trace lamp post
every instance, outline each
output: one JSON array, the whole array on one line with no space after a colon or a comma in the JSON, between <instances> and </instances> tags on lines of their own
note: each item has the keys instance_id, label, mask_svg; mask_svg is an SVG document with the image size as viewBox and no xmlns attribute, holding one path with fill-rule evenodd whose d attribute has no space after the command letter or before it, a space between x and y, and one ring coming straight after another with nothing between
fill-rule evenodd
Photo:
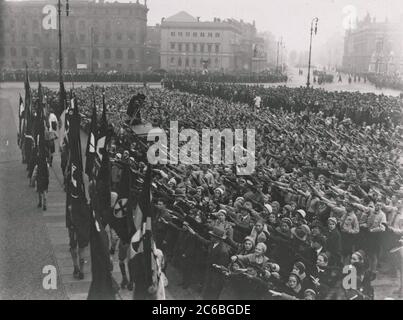
<instances>
[{"instance_id":1,"label":"lamp post","mask_svg":"<svg viewBox=\"0 0 403 320\"><path fill-rule=\"evenodd\" d=\"M282 43L281 46L281 60L280 58L281 64L281 73L283 73L284 66L283 55L283 51L285 48L285 43Z\"/></svg>"},{"instance_id":2,"label":"lamp post","mask_svg":"<svg viewBox=\"0 0 403 320\"><path fill-rule=\"evenodd\" d=\"M311 61L312 43L313 32L315 32L315 36L317 33L317 24L319 19L316 17L311 21L310 38L309 57L308 65L307 84L308 89L310 85L310 75ZM315 22L315 29L313 26Z\"/></svg>"},{"instance_id":3,"label":"lamp post","mask_svg":"<svg viewBox=\"0 0 403 320\"><path fill-rule=\"evenodd\" d=\"M62 72L63 66L62 47L62 33L61 14L61 8L62 6L61 1L63 0L58 0L58 35L59 55L59 82L62 83L63 81L63 76ZM66 16L70 15L69 14L69 4L68 0L66 0Z\"/></svg>"},{"instance_id":4,"label":"lamp post","mask_svg":"<svg viewBox=\"0 0 403 320\"><path fill-rule=\"evenodd\" d=\"M276 68L276 72L280 71L279 70L279 54L280 46L282 46L282 38L281 36L280 41L277 41L277 55Z\"/></svg>"}]
</instances>

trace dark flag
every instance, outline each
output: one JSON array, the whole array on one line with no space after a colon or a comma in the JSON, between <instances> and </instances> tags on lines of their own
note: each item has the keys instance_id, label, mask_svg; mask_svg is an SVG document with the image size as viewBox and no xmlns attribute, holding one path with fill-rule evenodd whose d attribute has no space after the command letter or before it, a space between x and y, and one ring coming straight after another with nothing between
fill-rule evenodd
<instances>
[{"instance_id":1,"label":"dark flag","mask_svg":"<svg viewBox=\"0 0 403 320\"><path fill-rule=\"evenodd\" d=\"M19 119L18 138L18 145L20 148L21 150L22 146L22 136L24 128L24 103L20 93L19 98L19 102L18 109Z\"/></svg>"},{"instance_id":2,"label":"dark flag","mask_svg":"<svg viewBox=\"0 0 403 320\"><path fill-rule=\"evenodd\" d=\"M136 219L141 217L141 224L134 235L131 240L131 258L129 264L130 271L134 278L135 289L134 296L134 300L145 300L143 299L158 300L165 299L165 293L162 269L162 252L155 247L155 243L152 232L152 221L154 218L151 202L151 194L152 170L150 164L148 166L141 194L138 200L135 212Z\"/></svg>"},{"instance_id":3,"label":"dark flag","mask_svg":"<svg viewBox=\"0 0 403 320\"><path fill-rule=\"evenodd\" d=\"M76 233L80 248L83 248L88 245L89 239L90 216L86 198L83 177L83 171L80 136L80 116L78 110L77 101L73 99L74 108L69 110L69 130L68 134L69 148L68 176L67 187L67 198L66 204L67 208L71 205L71 211L67 209L66 222L68 228L73 228Z\"/></svg>"},{"instance_id":4,"label":"dark flag","mask_svg":"<svg viewBox=\"0 0 403 320\"><path fill-rule=\"evenodd\" d=\"M35 123L34 130L35 128L34 136L36 149L40 158L46 158L46 153L45 130L45 117L44 110L42 102L43 97L42 86L40 82L39 81L38 88L38 107L37 114L35 119Z\"/></svg>"},{"instance_id":5,"label":"dark flag","mask_svg":"<svg viewBox=\"0 0 403 320\"><path fill-rule=\"evenodd\" d=\"M108 125L106 113L105 93L103 90L102 95L103 110L102 113L101 122L98 134L98 138L96 146L96 161L99 167L101 163L103 158L106 154L107 154L106 149L107 144L109 143L108 138Z\"/></svg>"},{"instance_id":6,"label":"dark flag","mask_svg":"<svg viewBox=\"0 0 403 320\"><path fill-rule=\"evenodd\" d=\"M32 120L31 90L30 85L28 69L28 66L26 65L25 79L24 83L25 93L25 101L24 106L25 104L24 121L24 131L22 137L23 163L27 163L27 171L29 168L31 155L34 144L33 134L32 129L33 125Z\"/></svg>"},{"instance_id":7,"label":"dark flag","mask_svg":"<svg viewBox=\"0 0 403 320\"><path fill-rule=\"evenodd\" d=\"M90 125L90 129L88 137L86 151L86 155L85 172L89 178L91 180L93 176L93 170L96 152L97 136L97 112L95 102L95 98L93 104L92 116Z\"/></svg>"},{"instance_id":8,"label":"dark flag","mask_svg":"<svg viewBox=\"0 0 403 320\"><path fill-rule=\"evenodd\" d=\"M57 112L57 118L58 116L59 118L65 109L66 99L67 97L63 81L62 80L59 84L59 106Z\"/></svg>"},{"instance_id":9,"label":"dark flag","mask_svg":"<svg viewBox=\"0 0 403 320\"><path fill-rule=\"evenodd\" d=\"M100 127L98 134L98 139L96 143L95 165L96 186L97 200L97 204L102 221L105 226L110 222L109 220L111 208L111 166L110 162L109 155L106 148L108 143L108 126L106 114L105 98L103 94L103 110Z\"/></svg>"},{"instance_id":10,"label":"dark flag","mask_svg":"<svg viewBox=\"0 0 403 320\"><path fill-rule=\"evenodd\" d=\"M99 219L98 215L97 215L94 210L91 216L90 239L91 265L92 280L88 295L87 300L115 300L115 290L113 285L113 281L111 273L112 268L109 251L109 243L107 234Z\"/></svg>"},{"instance_id":11,"label":"dark flag","mask_svg":"<svg viewBox=\"0 0 403 320\"><path fill-rule=\"evenodd\" d=\"M120 182L118 188L117 199L114 204L112 202L113 208L112 213L110 219L110 224L117 234L121 240L126 244L130 243L130 240L134 233L134 226L132 204L131 179L131 172L130 168L128 164L124 163Z\"/></svg>"}]
</instances>

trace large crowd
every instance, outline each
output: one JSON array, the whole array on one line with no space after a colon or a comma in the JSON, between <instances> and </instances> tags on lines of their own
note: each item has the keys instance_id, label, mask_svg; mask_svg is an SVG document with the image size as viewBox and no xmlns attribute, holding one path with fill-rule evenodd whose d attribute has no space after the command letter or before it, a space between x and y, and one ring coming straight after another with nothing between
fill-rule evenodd
<instances>
[{"instance_id":1,"label":"large crowd","mask_svg":"<svg viewBox=\"0 0 403 320\"><path fill-rule=\"evenodd\" d=\"M141 112L142 120L169 131L170 121L178 120L180 129L256 129L256 171L249 176L237 176L235 166L217 165L158 165L154 167L153 200L155 208L154 234L157 246L163 251L168 264L181 271L182 287L198 289L204 299L374 299L374 291L371 283L378 276L380 266L387 266L391 274L400 272L400 280L396 295L403 296L403 195L400 159L402 135L401 120L402 100L381 95L341 92L329 92L319 89L250 86L205 82L169 80L162 89L137 88L130 86L115 86L74 89L82 117L82 128L88 131L94 95L96 104L101 105L101 91L105 92L110 129L113 133L109 149L112 160L112 191L117 192L124 162L129 163L134 174L143 174L147 165L147 145L128 128L126 110L132 96L140 91L147 97ZM357 273L357 288L343 286L343 277L353 268ZM111 232L111 254L115 252L116 236ZM48 92L48 101L56 103L57 97ZM122 288L129 282L123 272Z\"/></svg>"},{"instance_id":2,"label":"large crowd","mask_svg":"<svg viewBox=\"0 0 403 320\"><path fill-rule=\"evenodd\" d=\"M95 71L93 72L86 70L66 71L62 74L65 80L71 82L137 82L141 83L146 82L160 82L164 79L190 80L216 82L245 83L278 83L287 81L287 76L283 74L274 72L267 71L259 73L254 73L238 74L213 71L207 72L193 72L189 71L181 72L168 72L163 69L159 70L140 72L125 72L113 70L109 71ZM59 81L59 72L56 70L42 70L40 71L30 71L29 74L31 81ZM7 82L24 81L25 77L25 70L12 70L4 69L0 71L0 81Z\"/></svg>"},{"instance_id":3,"label":"large crowd","mask_svg":"<svg viewBox=\"0 0 403 320\"><path fill-rule=\"evenodd\" d=\"M389 88L399 90L403 92L403 79L401 76L395 75L391 75L379 74L371 73L367 75L368 80L378 88Z\"/></svg>"}]
</instances>

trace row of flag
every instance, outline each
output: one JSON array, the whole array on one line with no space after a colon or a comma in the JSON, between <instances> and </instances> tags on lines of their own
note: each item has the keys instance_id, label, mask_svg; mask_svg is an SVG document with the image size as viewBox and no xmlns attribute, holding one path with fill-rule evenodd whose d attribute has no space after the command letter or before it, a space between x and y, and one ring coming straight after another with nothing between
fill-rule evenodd
<instances>
[{"instance_id":1,"label":"row of flag","mask_svg":"<svg viewBox=\"0 0 403 320\"><path fill-rule=\"evenodd\" d=\"M105 98L105 92L102 93L102 116L98 125L97 110L94 93L90 129L87 142L85 167L83 161L80 134L80 116L78 102L73 91L70 91L69 104L62 80L59 87L59 105L61 125L60 132L60 144L66 146L68 157L68 162L66 172L66 222L68 227L73 227L78 236L85 244L90 244L92 281L88 295L88 300L113 300L116 296L111 273L111 266L109 252L109 242L105 227L108 225L115 230L121 240L130 244L129 257L131 261L130 265L134 268L136 290L144 289L144 294L135 294L135 297L146 297L150 288L154 288L158 291L162 291L160 277L161 271L152 234L151 177L151 166L149 166L143 184L141 193L132 192L132 181L134 174L128 164L124 164L116 199L111 204L111 164L107 150L108 140L108 127ZM25 89L25 101L20 95L19 102L19 125L18 142L23 154L23 160L29 164L34 150L39 157L45 157L45 133L46 121L45 106L43 102L43 89L41 83L38 84L38 96L34 103L28 75L28 68L26 68ZM89 194L90 202L88 203L83 177L85 172L90 182Z\"/></svg>"}]
</instances>

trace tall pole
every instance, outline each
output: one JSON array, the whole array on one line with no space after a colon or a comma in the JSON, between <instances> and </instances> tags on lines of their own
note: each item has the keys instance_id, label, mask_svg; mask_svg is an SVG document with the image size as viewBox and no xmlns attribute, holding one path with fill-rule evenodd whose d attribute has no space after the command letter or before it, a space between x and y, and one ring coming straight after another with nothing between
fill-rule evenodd
<instances>
[{"instance_id":1,"label":"tall pole","mask_svg":"<svg viewBox=\"0 0 403 320\"><path fill-rule=\"evenodd\" d=\"M62 46L62 39L61 20L61 0L58 0L58 28L59 54L59 83L61 83L63 82L62 71L63 67Z\"/></svg>"},{"instance_id":2,"label":"tall pole","mask_svg":"<svg viewBox=\"0 0 403 320\"><path fill-rule=\"evenodd\" d=\"M94 71L93 54L93 28L91 25L90 32L90 42L91 54L90 59L91 67L91 71L92 75Z\"/></svg>"},{"instance_id":3,"label":"tall pole","mask_svg":"<svg viewBox=\"0 0 403 320\"><path fill-rule=\"evenodd\" d=\"M281 36L280 41L277 41L277 55L276 68L276 72L280 71L279 70L279 53L280 47L282 44L282 38Z\"/></svg>"},{"instance_id":4,"label":"tall pole","mask_svg":"<svg viewBox=\"0 0 403 320\"><path fill-rule=\"evenodd\" d=\"M317 28L318 18L316 17L311 21L310 38L309 56L308 67L307 82L307 86L309 89L310 83L310 72L311 64L311 60L312 42L313 32L314 30L316 35L317 31ZM315 29L313 28L313 24L315 21Z\"/></svg>"},{"instance_id":5,"label":"tall pole","mask_svg":"<svg viewBox=\"0 0 403 320\"><path fill-rule=\"evenodd\" d=\"M283 49L285 49L285 46L283 42L281 45L281 60L280 58L281 64L281 73L283 73L284 64L283 57Z\"/></svg>"}]
</instances>

